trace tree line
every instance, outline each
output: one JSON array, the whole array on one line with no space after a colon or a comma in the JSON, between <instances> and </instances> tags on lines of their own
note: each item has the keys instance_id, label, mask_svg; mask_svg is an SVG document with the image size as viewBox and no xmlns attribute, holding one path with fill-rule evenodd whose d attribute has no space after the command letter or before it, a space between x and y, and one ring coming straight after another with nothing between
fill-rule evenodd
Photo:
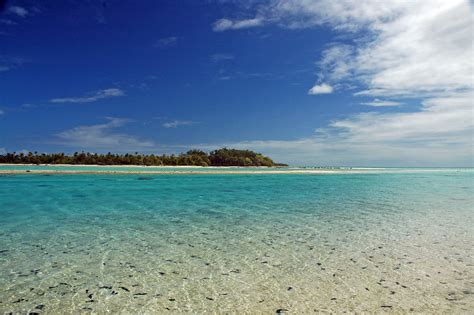
<instances>
[{"instance_id":1,"label":"tree line","mask_svg":"<svg viewBox=\"0 0 474 315\"><path fill-rule=\"evenodd\" d=\"M258 153L248 150L242 150L223 148L207 153L201 150L189 150L188 152L177 155L172 154L170 155L140 154L136 152L133 154L112 154L114 153L101 154L85 152L76 152L72 155L68 155L64 153L53 153L49 154L36 152L22 153L7 153L0 156L0 163L21 164L49 164L94 165L133 165L156 166L246 166L250 167L261 166L269 167L278 166L286 166L286 164L276 163L270 158Z\"/></svg>"}]
</instances>

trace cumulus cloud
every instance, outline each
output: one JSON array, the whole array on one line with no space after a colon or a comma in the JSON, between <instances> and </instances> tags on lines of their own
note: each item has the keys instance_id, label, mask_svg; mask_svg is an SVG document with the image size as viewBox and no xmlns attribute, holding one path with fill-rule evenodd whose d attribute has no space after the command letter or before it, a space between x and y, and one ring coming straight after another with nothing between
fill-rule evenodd
<instances>
[{"instance_id":1,"label":"cumulus cloud","mask_svg":"<svg viewBox=\"0 0 474 315\"><path fill-rule=\"evenodd\" d=\"M1 147L0 148L0 155L4 155L7 154L7 150L5 148Z\"/></svg>"},{"instance_id":2,"label":"cumulus cloud","mask_svg":"<svg viewBox=\"0 0 474 315\"><path fill-rule=\"evenodd\" d=\"M192 125L192 124L196 123L192 121L180 120L174 120L172 121L163 123L163 125L162 126L166 128L176 128L180 126Z\"/></svg>"},{"instance_id":3,"label":"cumulus cloud","mask_svg":"<svg viewBox=\"0 0 474 315\"><path fill-rule=\"evenodd\" d=\"M369 102L363 102L360 104L374 107L389 107L400 106L403 104L399 102L386 100L374 99L373 101Z\"/></svg>"},{"instance_id":4,"label":"cumulus cloud","mask_svg":"<svg viewBox=\"0 0 474 315\"><path fill-rule=\"evenodd\" d=\"M78 97L56 98L50 100L51 103L86 103L95 102L99 100L109 98L123 96L125 95L124 91L120 89L116 88L110 88L106 89L100 90L92 94L86 96Z\"/></svg>"},{"instance_id":5,"label":"cumulus cloud","mask_svg":"<svg viewBox=\"0 0 474 315\"><path fill-rule=\"evenodd\" d=\"M213 25L213 31L217 32L221 32L229 30L236 30L250 28L259 26L263 24L263 20L259 18L248 19L238 20L232 20L224 18L217 20Z\"/></svg>"},{"instance_id":6,"label":"cumulus cloud","mask_svg":"<svg viewBox=\"0 0 474 315\"><path fill-rule=\"evenodd\" d=\"M157 41L154 46L157 48L161 48L162 49L171 47L176 46L178 39L179 38L172 36L174 37L168 37L162 38Z\"/></svg>"},{"instance_id":7,"label":"cumulus cloud","mask_svg":"<svg viewBox=\"0 0 474 315\"><path fill-rule=\"evenodd\" d=\"M152 141L140 139L130 135L118 132L115 130L133 121L128 119L109 117L107 117L107 122L102 124L79 126L62 132L58 134L55 143L76 148L91 149L102 149L118 151L127 151L140 150L150 148L155 145Z\"/></svg>"},{"instance_id":8,"label":"cumulus cloud","mask_svg":"<svg viewBox=\"0 0 474 315\"><path fill-rule=\"evenodd\" d=\"M317 84L312 87L308 92L309 95L325 94L329 94L333 92L333 87L327 84L323 83L324 84Z\"/></svg>"}]
</instances>

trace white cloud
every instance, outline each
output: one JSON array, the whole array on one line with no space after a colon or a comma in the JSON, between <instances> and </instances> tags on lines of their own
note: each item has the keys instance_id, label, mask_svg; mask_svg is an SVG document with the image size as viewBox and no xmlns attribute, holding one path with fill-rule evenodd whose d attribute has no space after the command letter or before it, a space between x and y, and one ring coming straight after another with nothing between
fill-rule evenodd
<instances>
[{"instance_id":1,"label":"white cloud","mask_svg":"<svg viewBox=\"0 0 474 315\"><path fill-rule=\"evenodd\" d=\"M7 150L5 148L1 147L0 148L0 155L4 155L7 154Z\"/></svg>"},{"instance_id":2,"label":"white cloud","mask_svg":"<svg viewBox=\"0 0 474 315\"><path fill-rule=\"evenodd\" d=\"M353 63L354 70L360 79L369 87L363 94L370 95L376 95L429 96L442 94L448 91L456 91L473 88L472 73L474 73L474 65L472 61L473 15L468 1L445 1L437 2L433 1L407 8L406 12L398 18L386 23L373 25L374 30L379 33L376 39L369 43L359 47Z\"/></svg>"},{"instance_id":3,"label":"white cloud","mask_svg":"<svg viewBox=\"0 0 474 315\"><path fill-rule=\"evenodd\" d=\"M247 13L262 17L262 24L274 24L288 28L317 27L323 26L331 28L341 35L344 41L331 43L323 52L317 64L319 70L317 81L342 90L350 86L353 94L400 100L404 98L412 98L411 104L404 107L410 111L382 113L358 113L330 122L326 127L318 128L315 135L303 139L283 141L253 141L230 144L259 150L283 161L306 164L393 165L474 165L473 139L474 135L474 89L472 77L474 71L473 54L473 32L474 16L471 3L467 0L388 1L370 0L363 1L349 0L269 0L254 6L246 2L253 12ZM399 106L398 102L376 99L363 105L376 106Z\"/></svg>"},{"instance_id":4,"label":"white cloud","mask_svg":"<svg viewBox=\"0 0 474 315\"><path fill-rule=\"evenodd\" d=\"M458 91L473 88L472 77L474 66L472 59L472 50L474 16L468 0L443 1L439 0L406 2L402 1L346 1L273 1L273 17L278 19L284 26L300 17L295 23L305 22L300 26L327 25L341 31L352 31L353 44L334 43L324 51L318 64L320 72L319 78L333 82L347 80L359 83L366 88L356 95L424 97L438 95L447 91Z\"/></svg>"},{"instance_id":5,"label":"white cloud","mask_svg":"<svg viewBox=\"0 0 474 315\"><path fill-rule=\"evenodd\" d=\"M58 98L51 99L50 102L55 103L88 103L97 101L103 99L114 97L124 96L125 94L121 89L115 88L110 88L101 90L87 96L78 97Z\"/></svg>"},{"instance_id":6,"label":"white cloud","mask_svg":"<svg viewBox=\"0 0 474 315\"><path fill-rule=\"evenodd\" d=\"M191 121L179 120L174 120L169 122L163 123L163 125L162 126L166 128L176 128L180 126L191 125L195 123L196 122Z\"/></svg>"},{"instance_id":7,"label":"white cloud","mask_svg":"<svg viewBox=\"0 0 474 315\"><path fill-rule=\"evenodd\" d=\"M108 122L103 124L80 126L64 131L58 134L55 143L76 148L91 149L102 149L118 151L127 151L140 150L150 148L155 145L152 141L139 139L133 136L118 132L114 130L131 122L131 120L111 117L107 117Z\"/></svg>"},{"instance_id":8,"label":"white cloud","mask_svg":"<svg viewBox=\"0 0 474 315\"><path fill-rule=\"evenodd\" d=\"M364 102L360 104L374 107L390 107L399 106L403 104L399 102L386 100L374 99L373 101L369 102Z\"/></svg>"},{"instance_id":9,"label":"white cloud","mask_svg":"<svg viewBox=\"0 0 474 315\"><path fill-rule=\"evenodd\" d=\"M314 85L308 92L309 95L325 94L329 94L333 92L333 87L327 84L323 83L324 84Z\"/></svg>"},{"instance_id":10,"label":"white cloud","mask_svg":"<svg viewBox=\"0 0 474 315\"><path fill-rule=\"evenodd\" d=\"M0 55L0 72L8 71L16 68L27 62L29 62L29 60L21 57L14 57L10 56Z\"/></svg>"},{"instance_id":11,"label":"white cloud","mask_svg":"<svg viewBox=\"0 0 474 315\"><path fill-rule=\"evenodd\" d=\"M263 20L259 18L248 19L238 20L231 20L229 19L224 18L217 20L213 25L213 30L216 32L221 32L229 30L234 30L250 28L259 26L263 24Z\"/></svg>"},{"instance_id":12,"label":"white cloud","mask_svg":"<svg viewBox=\"0 0 474 315\"><path fill-rule=\"evenodd\" d=\"M172 47L176 45L178 40L178 38L176 37L164 37L166 38L162 38L157 41L154 46L162 49Z\"/></svg>"},{"instance_id":13,"label":"white cloud","mask_svg":"<svg viewBox=\"0 0 474 315\"><path fill-rule=\"evenodd\" d=\"M0 109L0 115L4 115L6 113L4 111Z\"/></svg>"},{"instance_id":14,"label":"white cloud","mask_svg":"<svg viewBox=\"0 0 474 315\"><path fill-rule=\"evenodd\" d=\"M359 92L365 95L400 95L404 96L437 95L446 91L455 91L473 88L472 74L474 70L472 59L472 51L474 14L470 2L466 0L453 0L407 1L389 0L385 1L373 0L360 1L352 0L269 0L254 6L252 1L244 1L243 8L253 8L251 14L259 17L259 25L274 24L289 28L302 27L328 26L342 33L348 33L354 40L343 43L333 43L324 53L318 64L323 77L333 81L348 79L365 85L367 90ZM231 28L234 24L233 20L221 19L223 28Z\"/></svg>"},{"instance_id":15,"label":"white cloud","mask_svg":"<svg viewBox=\"0 0 474 315\"><path fill-rule=\"evenodd\" d=\"M337 1L327 0L271 0L265 10L268 19L276 20L281 26L292 28L298 28L323 25L328 24L338 30L352 31L356 31L369 24L373 21L380 21L392 18L398 14L401 8L411 4L411 2L392 0L381 1L375 0L358 1L352 0L341 0Z\"/></svg>"},{"instance_id":16,"label":"white cloud","mask_svg":"<svg viewBox=\"0 0 474 315\"><path fill-rule=\"evenodd\" d=\"M472 146L474 134L474 124L472 104L473 92L447 97L427 100L422 105L421 111L404 113L361 113L348 118L334 121L327 127L317 129L314 135L306 138L291 140L261 140L198 146L203 149L212 149L223 146L252 149L267 154L278 161L290 163L294 165L341 165L366 166L474 166L474 147Z\"/></svg>"},{"instance_id":17,"label":"white cloud","mask_svg":"<svg viewBox=\"0 0 474 315\"><path fill-rule=\"evenodd\" d=\"M319 76L319 80L327 79L332 81L336 81L340 80L345 79L353 75L353 71L351 63L354 52L354 47L346 44L338 44L336 45L332 45L327 49L323 51L321 59L317 64L320 71Z\"/></svg>"},{"instance_id":18,"label":"white cloud","mask_svg":"<svg viewBox=\"0 0 474 315\"><path fill-rule=\"evenodd\" d=\"M210 57L212 61L217 62L229 60L233 60L234 58L235 57L231 54L221 53L217 53L210 56Z\"/></svg>"},{"instance_id":19,"label":"white cloud","mask_svg":"<svg viewBox=\"0 0 474 315\"><path fill-rule=\"evenodd\" d=\"M11 6L13 7L9 7L7 11L20 17L25 17L27 16L29 12L24 8L19 6Z\"/></svg>"},{"instance_id":20,"label":"white cloud","mask_svg":"<svg viewBox=\"0 0 474 315\"><path fill-rule=\"evenodd\" d=\"M413 142L434 142L433 144L465 142L472 138L474 131L474 126L472 102L474 96L473 92L449 97L425 100L423 104L422 110L418 112L381 114L377 113L362 113L344 120L335 121L330 126L340 130L342 136L347 137L356 142L369 141L373 142L377 141L384 142L398 141Z\"/></svg>"}]
</instances>

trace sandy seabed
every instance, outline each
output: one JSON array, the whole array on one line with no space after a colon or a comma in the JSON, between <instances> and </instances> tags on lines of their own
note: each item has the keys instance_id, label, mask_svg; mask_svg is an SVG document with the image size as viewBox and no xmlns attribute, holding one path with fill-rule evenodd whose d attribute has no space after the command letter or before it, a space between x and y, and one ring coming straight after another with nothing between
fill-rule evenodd
<instances>
[{"instance_id":1,"label":"sandy seabed","mask_svg":"<svg viewBox=\"0 0 474 315\"><path fill-rule=\"evenodd\" d=\"M139 181L137 176L62 177L50 176L4 176L2 185L0 245L0 313L24 314L37 312L47 314L82 313L105 314L220 313L262 314L283 313L298 314L315 313L382 313L471 314L474 307L474 225L468 187L457 183L455 179L441 175L455 187L457 194L437 192L428 184L423 193L409 194L415 188L399 184L397 189L386 186L396 180L392 175L380 186L380 176L338 177L232 177L231 181L223 177L156 177L147 181ZM429 179L424 176L409 177L402 183L410 183L418 177L417 188ZM334 201L327 209L324 205L329 198ZM425 196L440 197L432 200ZM464 187L466 193L458 193Z\"/></svg>"},{"instance_id":2,"label":"sandy seabed","mask_svg":"<svg viewBox=\"0 0 474 315\"><path fill-rule=\"evenodd\" d=\"M435 313L470 314L474 308L474 262L471 249L465 231L450 230L451 221L427 226L423 217L402 227L386 225L382 228L365 230L342 218L319 217L317 221L309 217L298 221L275 220L262 226L248 221L238 225L206 224L194 224L176 217L173 230L158 222L154 229L116 230L111 226L88 228L93 218L86 218L81 222L74 222L75 228L70 227L48 239L41 236L35 241L22 242L18 235L2 236L2 248L15 248L7 253L2 253L1 310L5 312L23 313L39 311L50 314L69 313L109 313L134 314L179 313L243 313L247 314L287 312L295 314L317 312L352 312ZM336 225L341 231L333 231Z\"/></svg>"}]
</instances>

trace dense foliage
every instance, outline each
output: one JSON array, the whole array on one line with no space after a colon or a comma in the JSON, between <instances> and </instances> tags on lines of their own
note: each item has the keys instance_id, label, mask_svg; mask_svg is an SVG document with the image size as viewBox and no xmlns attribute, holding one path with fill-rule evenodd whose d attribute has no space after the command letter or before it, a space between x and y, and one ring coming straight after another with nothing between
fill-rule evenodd
<instances>
[{"instance_id":1,"label":"dense foliage","mask_svg":"<svg viewBox=\"0 0 474 315\"><path fill-rule=\"evenodd\" d=\"M209 156L210 161L211 165L222 166L232 166L236 165L241 166L275 166L273 160L258 153L252 151L246 150L240 150L223 148L218 150L212 151Z\"/></svg>"},{"instance_id":2,"label":"dense foliage","mask_svg":"<svg viewBox=\"0 0 474 315\"><path fill-rule=\"evenodd\" d=\"M158 166L164 165L169 166L189 165L194 166L280 166L285 164L276 164L270 158L248 150L239 150L223 148L209 153L199 150L191 150L186 153L177 155L146 155L137 153L133 154L114 154L110 153L104 154L77 152L72 155L67 155L63 153L41 154L30 152L26 154L22 153L8 153L4 155L0 155L0 163L25 164L74 164L97 165L135 165Z\"/></svg>"}]
</instances>

